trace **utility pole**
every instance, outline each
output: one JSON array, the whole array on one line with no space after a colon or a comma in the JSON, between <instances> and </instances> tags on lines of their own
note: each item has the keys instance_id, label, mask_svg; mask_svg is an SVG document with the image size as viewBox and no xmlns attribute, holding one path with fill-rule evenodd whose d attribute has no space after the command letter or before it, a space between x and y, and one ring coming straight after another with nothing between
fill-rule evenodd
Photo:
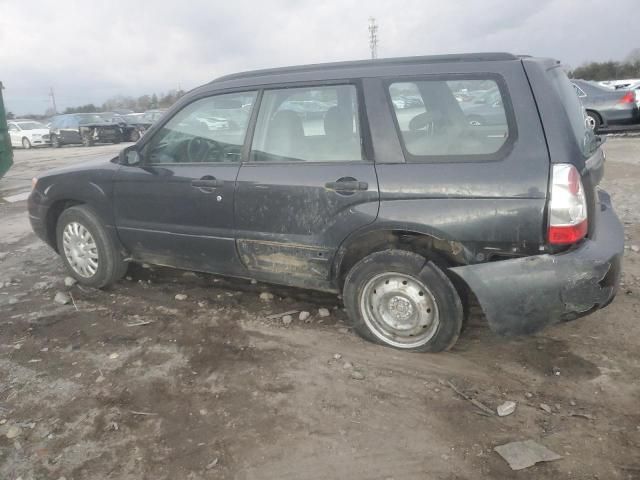
<instances>
[{"instance_id":1,"label":"utility pole","mask_svg":"<svg viewBox=\"0 0 640 480\"><path fill-rule=\"evenodd\" d=\"M49 96L50 97L53 110L54 114L57 114L57 109L56 105L55 96L54 92L53 87L50 87L50 91Z\"/></svg>"},{"instance_id":2,"label":"utility pole","mask_svg":"<svg viewBox=\"0 0 640 480\"><path fill-rule=\"evenodd\" d=\"M369 44L371 55L371 59L377 59L378 33L378 27L376 21L374 17L369 17L369 24L368 28L369 34Z\"/></svg>"}]
</instances>

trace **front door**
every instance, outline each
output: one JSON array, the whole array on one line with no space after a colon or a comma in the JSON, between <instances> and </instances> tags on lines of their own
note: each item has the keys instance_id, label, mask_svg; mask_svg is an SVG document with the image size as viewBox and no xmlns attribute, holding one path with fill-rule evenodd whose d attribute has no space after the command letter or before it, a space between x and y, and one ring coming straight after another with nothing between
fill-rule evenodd
<instances>
[{"instance_id":1,"label":"front door","mask_svg":"<svg viewBox=\"0 0 640 480\"><path fill-rule=\"evenodd\" d=\"M238 270L233 234L233 217L234 189L249 120L256 96L255 92L218 95L202 98L187 105L173 116L150 138L143 137L140 165L122 166L116 177L114 196L117 231L122 242L135 258L152 263L203 271L224 273Z\"/></svg>"},{"instance_id":2,"label":"front door","mask_svg":"<svg viewBox=\"0 0 640 480\"><path fill-rule=\"evenodd\" d=\"M272 281L321 288L329 287L331 261L338 247L348 234L374 221L378 211L378 186L374 166L362 149L359 107L356 86L342 84L265 90L257 119L249 162L242 164L237 180L235 209L237 246L242 264L257 277Z\"/></svg>"}]
</instances>

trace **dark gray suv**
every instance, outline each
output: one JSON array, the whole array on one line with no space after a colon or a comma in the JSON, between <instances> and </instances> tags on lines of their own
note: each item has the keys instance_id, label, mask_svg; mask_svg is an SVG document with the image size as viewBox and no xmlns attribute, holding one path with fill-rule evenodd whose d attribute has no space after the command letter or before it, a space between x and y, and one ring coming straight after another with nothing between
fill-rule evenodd
<instances>
[{"instance_id":1,"label":"dark gray suv","mask_svg":"<svg viewBox=\"0 0 640 480\"><path fill-rule=\"evenodd\" d=\"M404 350L439 351L450 348L459 336L470 297L477 299L493 331L503 334L531 333L551 323L574 319L608 304L615 295L620 275L624 236L607 194L596 187L603 174L604 159L599 138L585 125L585 112L561 66L555 60L485 53L324 64L241 73L220 78L185 95L140 141L113 159L50 172L37 178L28 205L34 231L60 254L69 271L81 284L102 288L122 278L131 260L340 293L355 329L367 339ZM479 99L488 98L484 122L477 122Z\"/></svg>"}]
</instances>

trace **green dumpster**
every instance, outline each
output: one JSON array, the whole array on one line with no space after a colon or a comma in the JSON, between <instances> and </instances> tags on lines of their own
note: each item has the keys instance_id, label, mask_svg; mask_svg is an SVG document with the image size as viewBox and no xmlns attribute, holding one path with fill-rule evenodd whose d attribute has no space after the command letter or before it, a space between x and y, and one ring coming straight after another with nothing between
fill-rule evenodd
<instances>
[{"instance_id":1,"label":"green dumpster","mask_svg":"<svg viewBox=\"0 0 640 480\"><path fill-rule=\"evenodd\" d=\"M0 178L7 172L13 163L13 153L7 124L2 92L3 89L2 82L0 82Z\"/></svg>"}]
</instances>

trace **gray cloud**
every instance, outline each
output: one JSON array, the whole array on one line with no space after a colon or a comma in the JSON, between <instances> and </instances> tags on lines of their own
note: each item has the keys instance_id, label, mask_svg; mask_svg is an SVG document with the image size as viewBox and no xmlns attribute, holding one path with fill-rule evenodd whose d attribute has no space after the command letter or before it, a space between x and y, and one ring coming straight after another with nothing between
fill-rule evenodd
<instances>
[{"instance_id":1,"label":"gray cloud","mask_svg":"<svg viewBox=\"0 0 640 480\"><path fill-rule=\"evenodd\" d=\"M476 51L507 51L554 57L575 66L587 60L621 59L638 43L632 12L637 11L637 0L617 0L615 8L607 8L604 0L461 0L453 3L441 0L368 1L330 1L292 0L215 2L200 0L178 2L162 0L139 2L112 0L108 2L22 0L0 0L0 78L6 85L4 93L8 108L18 113L43 112L48 106L48 88L54 86L59 108L90 102L99 103L116 94L134 95L164 91L180 86L189 89L223 74L241 70L293 64L367 58L367 19L371 14L377 18L380 28L380 56L397 56Z\"/></svg>"}]
</instances>

